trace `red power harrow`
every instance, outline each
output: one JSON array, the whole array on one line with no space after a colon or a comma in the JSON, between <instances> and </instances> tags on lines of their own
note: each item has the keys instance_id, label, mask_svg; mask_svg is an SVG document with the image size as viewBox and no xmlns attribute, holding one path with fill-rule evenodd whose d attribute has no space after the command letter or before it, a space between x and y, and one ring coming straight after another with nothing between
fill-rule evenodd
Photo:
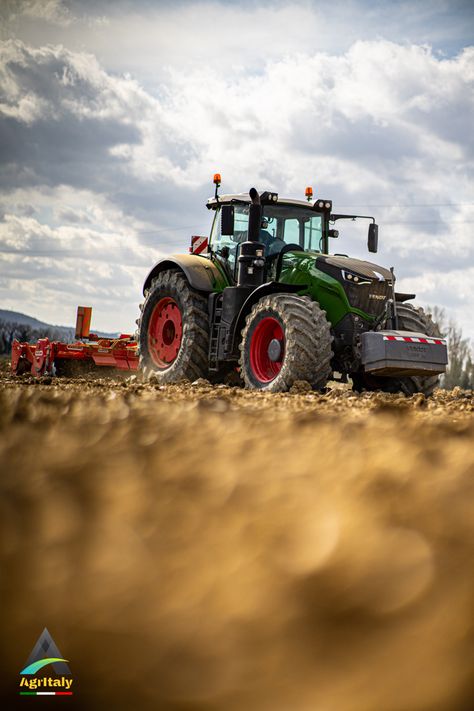
<instances>
[{"instance_id":1,"label":"red power harrow","mask_svg":"<svg viewBox=\"0 0 474 711\"><path fill-rule=\"evenodd\" d=\"M92 307L78 307L75 336L77 340L70 344L57 341L51 341L47 338L40 338L35 345L14 340L12 345L11 368L13 373L19 375L29 373L37 377L45 375L67 374L74 372L72 365L77 364L80 373L81 363L89 371L99 367L106 366L121 370L138 370L137 342L129 334L121 334L116 338L102 338L90 332L90 326L92 311Z\"/></svg>"}]
</instances>

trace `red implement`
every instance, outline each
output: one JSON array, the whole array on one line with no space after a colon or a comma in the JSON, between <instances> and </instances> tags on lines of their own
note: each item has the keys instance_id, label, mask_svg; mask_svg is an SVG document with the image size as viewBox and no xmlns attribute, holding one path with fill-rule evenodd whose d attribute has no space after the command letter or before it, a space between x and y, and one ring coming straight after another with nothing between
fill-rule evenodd
<instances>
[{"instance_id":1,"label":"red implement","mask_svg":"<svg viewBox=\"0 0 474 711\"><path fill-rule=\"evenodd\" d=\"M50 375L55 375L59 372L63 372L68 364L83 363L92 368L106 366L121 370L130 370L134 371L138 369L137 343L129 334L121 334L116 338L101 338L94 334L89 333L91 313L92 309L88 307L78 307L76 327L76 338L84 338L69 344L58 341L50 342L48 338L40 338L35 345L14 340L12 345L11 368L13 373L19 375L30 373L35 376Z\"/></svg>"}]
</instances>

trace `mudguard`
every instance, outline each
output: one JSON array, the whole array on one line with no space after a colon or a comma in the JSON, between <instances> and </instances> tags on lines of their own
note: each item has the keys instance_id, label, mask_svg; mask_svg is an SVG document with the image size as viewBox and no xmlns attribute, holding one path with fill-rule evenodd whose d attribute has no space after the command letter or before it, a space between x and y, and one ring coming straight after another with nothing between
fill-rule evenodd
<instances>
[{"instance_id":1,"label":"mudguard","mask_svg":"<svg viewBox=\"0 0 474 711\"><path fill-rule=\"evenodd\" d=\"M178 267L185 275L189 283L194 289L205 292L211 292L220 290L227 285L221 273L216 266L210 259L195 255L177 254L163 258L157 262L149 273L145 281L143 289L144 294L151 284L153 278L157 276L160 272Z\"/></svg>"},{"instance_id":2,"label":"mudguard","mask_svg":"<svg viewBox=\"0 0 474 711\"><path fill-rule=\"evenodd\" d=\"M409 300L416 298L416 294L410 293L395 292L395 299L397 303L403 303Z\"/></svg>"}]
</instances>

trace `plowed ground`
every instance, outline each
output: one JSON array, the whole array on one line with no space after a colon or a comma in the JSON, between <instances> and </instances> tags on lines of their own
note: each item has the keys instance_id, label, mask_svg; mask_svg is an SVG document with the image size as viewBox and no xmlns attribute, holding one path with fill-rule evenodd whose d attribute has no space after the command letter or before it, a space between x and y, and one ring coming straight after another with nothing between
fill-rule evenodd
<instances>
[{"instance_id":1,"label":"plowed ground","mask_svg":"<svg viewBox=\"0 0 474 711\"><path fill-rule=\"evenodd\" d=\"M163 387L138 381L100 379L48 380L12 379L4 370L0 390L0 505L2 708L17 708L19 673L43 627L48 628L71 667L75 697L53 701L82 709L166 709L180 711L468 711L474 708L474 399L471 392L438 390L433 399L374 394L357 395L339 385L322 396L300 387L287 394L261 394L200 382ZM24 698L20 701L51 707L53 700Z\"/></svg>"}]
</instances>

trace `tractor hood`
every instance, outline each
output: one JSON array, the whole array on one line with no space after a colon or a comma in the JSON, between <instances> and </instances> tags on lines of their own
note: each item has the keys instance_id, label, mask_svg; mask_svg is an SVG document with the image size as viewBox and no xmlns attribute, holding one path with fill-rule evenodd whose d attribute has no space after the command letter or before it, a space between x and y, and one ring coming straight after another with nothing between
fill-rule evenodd
<instances>
[{"instance_id":1,"label":"tractor hood","mask_svg":"<svg viewBox=\"0 0 474 711\"><path fill-rule=\"evenodd\" d=\"M385 313L387 302L393 295L393 277L391 271L385 268L369 262L347 257L335 255L317 255L315 261L316 269L336 279L343 288L350 306L366 314L373 319L379 318Z\"/></svg>"},{"instance_id":2,"label":"tractor hood","mask_svg":"<svg viewBox=\"0 0 474 711\"><path fill-rule=\"evenodd\" d=\"M380 282L392 282L393 277L390 270L367 261L342 256L332 255L319 255L316 260L316 266L324 272L334 274L335 269L347 272L372 280Z\"/></svg>"}]
</instances>

